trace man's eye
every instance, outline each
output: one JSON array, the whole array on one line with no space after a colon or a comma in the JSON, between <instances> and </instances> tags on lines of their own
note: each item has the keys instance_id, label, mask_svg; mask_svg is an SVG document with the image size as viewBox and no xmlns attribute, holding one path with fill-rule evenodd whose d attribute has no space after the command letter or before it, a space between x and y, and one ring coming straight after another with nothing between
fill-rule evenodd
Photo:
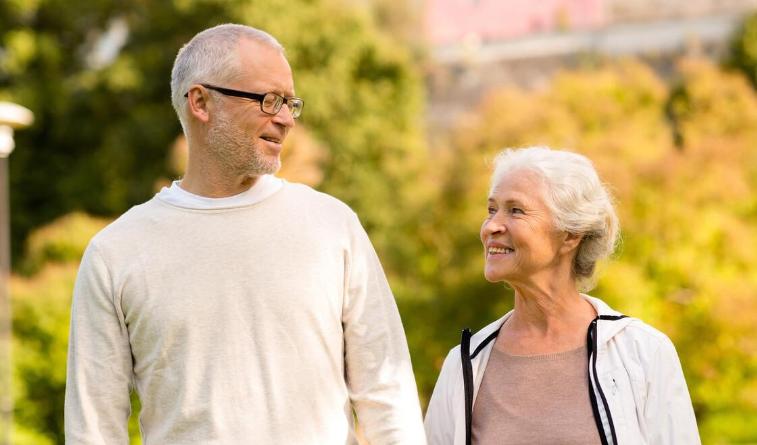
<instances>
[{"instance_id":1,"label":"man's eye","mask_svg":"<svg viewBox=\"0 0 757 445\"><path fill-rule=\"evenodd\" d=\"M491 207L488 207L488 213L490 216L495 214L497 210L493 207L489 206Z\"/></svg>"},{"instance_id":2,"label":"man's eye","mask_svg":"<svg viewBox=\"0 0 757 445\"><path fill-rule=\"evenodd\" d=\"M515 207L514 207L510 209L510 210L512 214L524 214L524 212L522 209Z\"/></svg>"}]
</instances>

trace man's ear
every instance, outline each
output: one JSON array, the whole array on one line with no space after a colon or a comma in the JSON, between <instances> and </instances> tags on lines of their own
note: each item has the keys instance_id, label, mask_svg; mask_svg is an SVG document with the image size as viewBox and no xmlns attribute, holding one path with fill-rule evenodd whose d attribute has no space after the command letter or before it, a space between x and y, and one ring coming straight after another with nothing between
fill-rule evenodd
<instances>
[{"instance_id":1,"label":"man's ear","mask_svg":"<svg viewBox=\"0 0 757 445\"><path fill-rule=\"evenodd\" d=\"M565 233L564 236L563 244L560 249L564 253L568 253L572 251L577 249L584 236L581 234Z\"/></svg>"},{"instance_id":2,"label":"man's ear","mask_svg":"<svg viewBox=\"0 0 757 445\"><path fill-rule=\"evenodd\" d=\"M209 112L208 108L209 102L209 92L204 88L198 85L194 85L189 91L187 97L189 113L200 121L206 123L209 121Z\"/></svg>"}]
</instances>

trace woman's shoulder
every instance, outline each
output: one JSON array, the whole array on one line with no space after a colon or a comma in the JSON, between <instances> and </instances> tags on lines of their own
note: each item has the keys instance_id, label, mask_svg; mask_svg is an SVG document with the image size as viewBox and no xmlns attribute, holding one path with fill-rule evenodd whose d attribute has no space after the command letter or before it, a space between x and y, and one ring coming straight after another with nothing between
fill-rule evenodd
<instances>
[{"instance_id":1,"label":"woman's shoulder","mask_svg":"<svg viewBox=\"0 0 757 445\"><path fill-rule=\"evenodd\" d=\"M617 330L612 337L614 341L636 349L653 351L662 348L673 347L673 343L665 333L641 319L631 316L623 316L622 323L615 329Z\"/></svg>"},{"instance_id":2,"label":"woman's shoulder","mask_svg":"<svg viewBox=\"0 0 757 445\"><path fill-rule=\"evenodd\" d=\"M499 319L492 322L472 335L470 339L470 347L469 354L473 355L494 344L491 337L495 336L501 326L510 313L509 313ZM448 375L453 374L462 374L461 367L461 345L459 343L450 349L443 363L441 372Z\"/></svg>"},{"instance_id":3,"label":"woman's shoulder","mask_svg":"<svg viewBox=\"0 0 757 445\"><path fill-rule=\"evenodd\" d=\"M668 336L656 328L642 320L631 315L621 313L611 307L601 299L587 295L583 295L596 309L600 316L610 316L601 321L602 327L600 333L600 337L607 341L611 339L617 342L635 344L640 347L649 348L657 348L673 344Z\"/></svg>"},{"instance_id":4,"label":"woman's shoulder","mask_svg":"<svg viewBox=\"0 0 757 445\"><path fill-rule=\"evenodd\" d=\"M637 318L630 317L629 323L613 338L614 347L624 359L626 366L633 363L645 370L644 374L648 374L649 370L672 365L680 366L677 351L672 341L665 333Z\"/></svg>"},{"instance_id":5,"label":"woman's shoulder","mask_svg":"<svg viewBox=\"0 0 757 445\"><path fill-rule=\"evenodd\" d=\"M451 372L460 368L458 365L461 363L461 348L459 344L450 349L447 354L443 362L441 372L449 374Z\"/></svg>"},{"instance_id":6,"label":"woman's shoulder","mask_svg":"<svg viewBox=\"0 0 757 445\"><path fill-rule=\"evenodd\" d=\"M670 339L666 334L642 320L634 317L630 317L630 322L623 331L622 334L637 341L643 341L658 347L668 343L672 343Z\"/></svg>"}]
</instances>

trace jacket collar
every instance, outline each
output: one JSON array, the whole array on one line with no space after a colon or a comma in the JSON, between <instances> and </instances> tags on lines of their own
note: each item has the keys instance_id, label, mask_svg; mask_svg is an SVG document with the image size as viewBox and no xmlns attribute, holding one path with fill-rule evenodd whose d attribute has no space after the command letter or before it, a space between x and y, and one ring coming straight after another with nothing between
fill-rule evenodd
<instances>
[{"instance_id":1,"label":"jacket collar","mask_svg":"<svg viewBox=\"0 0 757 445\"><path fill-rule=\"evenodd\" d=\"M502 317L486 326L477 332L471 337L470 350L475 351L483 341L489 337L494 332L501 328L505 321L511 316L513 311L511 310ZM603 323L602 328L598 330L598 344L603 345L632 322L635 319L627 317L610 323ZM623 314L613 309L603 301L597 298L584 294L580 294L582 298L589 302L595 309L598 315L619 316Z\"/></svg>"}]
</instances>

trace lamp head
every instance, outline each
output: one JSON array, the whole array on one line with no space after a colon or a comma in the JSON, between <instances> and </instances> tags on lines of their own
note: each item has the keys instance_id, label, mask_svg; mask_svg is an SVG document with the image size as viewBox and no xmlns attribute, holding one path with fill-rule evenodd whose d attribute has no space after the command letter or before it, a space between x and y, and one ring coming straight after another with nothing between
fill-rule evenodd
<instances>
[{"instance_id":1,"label":"lamp head","mask_svg":"<svg viewBox=\"0 0 757 445\"><path fill-rule=\"evenodd\" d=\"M24 107L13 103L0 101L0 157L7 157L14 149L13 129L26 127L32 124L34 117L31 111Z\"/></svg>"}]
</instances>

